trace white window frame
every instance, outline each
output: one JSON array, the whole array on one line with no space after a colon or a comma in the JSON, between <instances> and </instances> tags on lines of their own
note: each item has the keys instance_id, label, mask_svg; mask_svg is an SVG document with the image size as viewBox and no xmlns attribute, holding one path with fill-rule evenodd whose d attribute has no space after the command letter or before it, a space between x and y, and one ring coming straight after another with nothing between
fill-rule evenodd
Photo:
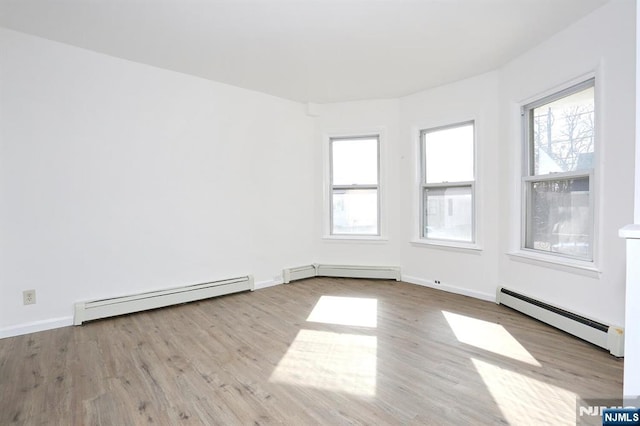
<instances>
[{"instance_id":1,"label":"white window frame","mask_svg":"<svg viewBox=\"0 0 640 426\"><path fill-rule=\"evenodd\" d=\"M433 246L440 246L444 248L482 250L478 244L477 207L478 206L477 197L477 124L475 119L462 121L434 127L424 128L419 131L418 144L419 175L418 196L418 239L413 241L414 243ZM473 127L473 180L469 181L430 183L426 183L425 146L425 142L424 135L431 132L464 126L471 124ZM472 236L471 241L464 241L448 239L438 239L425 237L424 232L424 213L425 209L424 202L424 191L430 188L454 188L457 187L471 187L472 211L471 216Z\"/></svg>"},{"instance_id":2,"label":"white window frame","mask_svg":"<svg viewBox=\"0 0 640 426\"><path fill-rule=\"evenodd\" d=\"M538 98L521 106L520 111L522 131L522 159L521 198L520 253L512 253L512 255L528 257L535 261L545 261L592 271L596 271L597 242L596 171L598 167L598 124L599 120L597 87L595 76L591 75L544 96ZM532 129L531 114L534 109L584 90L590 87L594 87L594 110L595 114L594 127L594 153L593 168L584 170L540 175L534 175L534 148L532 138ZM554 181L566 181L579 178L587 178L589 182L589 223L590 233L589 238L590 252L590 258L586 258L563 253L553 252L527 247L527 231L531 225L527 221L531 193L529 189L535 182Z\"/></svg>"},{"instance_id":3,"label":"white window frame","mask_svg":"<svg viewBox=\"0 0 640 426\"><path fill-rule=\"evenodd\" d=\"M356 134L350 133L338 133L325 136L327 150L325 154L326 162L326 166L325 170L327 186L325 204L326 219L325 224L324 239L333 240L384 240L383 234L382 207L382 181L383 179L381 163L383 154L383 147L382 142L383 138L382 131L377 132L361 132ZM337 140L357 140L360 139L377 139L377 184L339 185L333 185L333 142ZM371 189L375 189L377 193L377 232L374 234L345 234L333 232L333 198L334 190L348 190L350 189L361 190Z\"/></svg>"}]
</instances>

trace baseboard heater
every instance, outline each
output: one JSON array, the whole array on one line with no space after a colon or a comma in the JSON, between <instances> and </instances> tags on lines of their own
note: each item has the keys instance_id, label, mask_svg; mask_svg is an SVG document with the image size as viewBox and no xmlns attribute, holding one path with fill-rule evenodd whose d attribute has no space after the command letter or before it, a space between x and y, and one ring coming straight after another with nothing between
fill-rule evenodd
<instances>
[{"instance_id":1,"label":"baseboard heater","mask_svg":"<svg viewBox=\"0 0 640 426\"><path fill-rule=\"evenodd\" d=\"M313 264L297 267L291 268L287 268L283 270L283 283L289 283L293 281L315 277L317 276L317 265Z\"/></svg>"},{"instance_id":2,"label":"baseboard heater","mask_svg":"<svg viewBox=\"0 0 640 426\"><path fill-rule=\"evenodd\" d=\"M283 279L284 283L289 283L296 280L319 276L328 277L353 278L386 279L392 279L400 282L401 277L400 268L393 266L376 266L354 265L340 265L318 264L312 264L283 270Z\"/></svg>"},{"instance_id":3,"label":"baseboard heater","mask_svg":"<svg viewBox=\"0 0 640 426\"><path fill-rule=\"evenodd\" d=\"M236 278L174 288L100 300L81 302L75 303L74 324L79 326L84 322L104 318L148 310L210 298L254 289L254 281L252 276L245 276Z\"/></svg>"},{"instance_id":4,"label":"baseboard heater","mask_svg":"<svg viewBox=\"0 0 640 426\"><path fill-rule=\"evenodd\" d=\"M529 297L504 288L498 288L496 303L507 306L573 335L608 350L613 355L617 357L624 357L624 329L616 326L607 325Z\"/></svg>"}]
</instances>

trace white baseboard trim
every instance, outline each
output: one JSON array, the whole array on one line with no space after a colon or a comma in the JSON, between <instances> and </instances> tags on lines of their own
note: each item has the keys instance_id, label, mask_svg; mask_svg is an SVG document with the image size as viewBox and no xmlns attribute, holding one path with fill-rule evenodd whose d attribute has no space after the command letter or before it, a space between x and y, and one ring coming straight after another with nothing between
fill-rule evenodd
<instances>
[{"instance_id":1,"label":"white baseboard trim","mask_svg":"<svg viewBox=\"0 0 640 426\"><path fill-rule=\"evenodd\" d=\"M282 279L278 280L272 279L274 280L268 280L256 282L254 284L254 290L257 290L275 286L283 284L283 283Z\"/></svg>"},{"instance_id":2,"label":"white baseboard trim","mask_svg":"<svg viewBox=\"0 0 640 426\"><path fill-rule=\"evenodd\" d=\"M0 338L4 338L44 331L73 325L73 316L66 317L63 317L37 321L5 327L0 329Z\"/></svg>"},{"instance_id":3,"label":"white baseboard trim","mask_svg":"<svg viewBox=\"0 0 640 426\"><path fill-rule=\"evenodd\" d=\"M403 275L402 277L402 281L417 285L423 286L439 290L471 297L478 299L496 303L496 296L492 293L485 293L459 287L455 287L441 284L436 284L433 280L428 280L413 276Z\"/></svg>"}]
</instances>

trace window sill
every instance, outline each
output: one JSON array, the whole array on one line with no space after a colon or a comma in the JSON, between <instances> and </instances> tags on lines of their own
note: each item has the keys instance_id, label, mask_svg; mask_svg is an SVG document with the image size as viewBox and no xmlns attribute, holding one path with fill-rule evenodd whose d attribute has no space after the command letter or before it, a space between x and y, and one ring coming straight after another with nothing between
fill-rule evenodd
<instances>
[{"instance_id":1,"label":"window sill","mask_svg":"<svg viewBox=\"0 0 640 426\"><path fill-rule=\"evenodd\" d=\"M324 235L321 239L327 242L341 242L364 243L383 243L388 241L388 238L385 236L375 236L353 235Z\"/></svg>"},{"instance_id":2,"label":"window sill","mask_svg":"<svg viewBox=\"0 0 640 426\"><path fill-rule=\"evenodd\" d=\"M628 225L619 230L619 235L621 238L628 239L640 239L640 224L631 224L633 225Z\"/></svg>"},{"instance_id":3,"label":"window sill","mask_svg":"<svg viewBox=\"0 0 640 426\"><path fill-rule=\"evenodd\" d=\"M411 245L418 247L426 247L460 252L475 253L479 254L482 250L482 247L477 244L473 243L456 242L450 241L440 241L420 239L415 239L411 241Z\"/></svg>"},{"instance_id":4,"label":"window sill","mask_svg":"<svg viewBox=\"0 0 640 426\"><path fill-rule=\"evenodd\" d=\"M565 272L575 273L589 277L598 278L602 271L597 268L594 262L576 260L550 255L541 254L525 251L515 251L508 253L509 258L513 261L554 269Z\"/></svg>"}]
</instances>

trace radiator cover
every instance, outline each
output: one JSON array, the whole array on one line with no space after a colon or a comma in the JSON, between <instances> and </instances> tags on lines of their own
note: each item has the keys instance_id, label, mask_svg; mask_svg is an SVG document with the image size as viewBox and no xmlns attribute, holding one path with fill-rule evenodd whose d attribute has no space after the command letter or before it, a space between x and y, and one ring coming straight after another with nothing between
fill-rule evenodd
<instances>
[{"instance_id":1,"label":"radiator cover","mask_svg":"<svg viewBox=\"0 0 640 426\"><path fill-rule=\"evenodd\" d=\"M400 268L396 266L381 266L359 265L312 264L283 270L283 279L284 283L289 283L296 280L319 276L320 277L360 278L377 279L387 279L401 281L401 275Z\"/></svg>"},{"instance_id":2,"label":"radiator cover","mask_svg":"<svg viewBox=\"0 0 640 426\"><path fill-rule=\"evenodd\" d=\"M624 328L605 324L586 317L549 304L505 288L498 288L496 302L516 310L543 322L610 351L612 355L619 357L624 356Z\"/></svg>"},{"instance_id":3,"label":"radiator cover","mask_svg":"<svg viewBox=\"0 0 640 426\"><path fill-rule=\"evenodd\" d=\"M74 318L74 324L79 325L87 321L148 310L173 305L254 289L253 277L249 275L242 277L180 287L99 300L81 302L75 303Z\"/></svg>"}]
</instances>

